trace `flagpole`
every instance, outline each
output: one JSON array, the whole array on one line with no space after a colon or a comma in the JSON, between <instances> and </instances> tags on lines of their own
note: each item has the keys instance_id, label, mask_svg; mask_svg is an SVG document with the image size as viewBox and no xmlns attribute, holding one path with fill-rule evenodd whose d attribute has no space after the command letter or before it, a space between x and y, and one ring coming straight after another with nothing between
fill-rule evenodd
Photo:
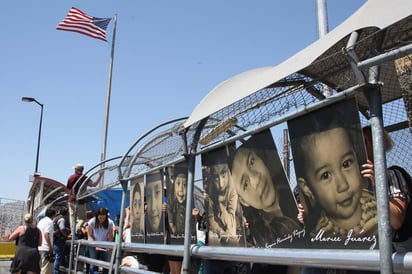
<instances>
[{"instance_id":1,"label":"flagpole","mask_svg":"<svg viewBox=\"0 0 412 274\"><path fill-rule=\"evenodd\" d=\"M107 136L108 131L109 115L110 108L111 88L112 79L113 63L114 58L115 40L116 33L117 19L117 15L114 15L113 21L114 23L113 31L112 36L112 43L109 67L108 81L107 88L106 104L105 117L103 136L102 148L101 157L101 168L103 169L105 165L103 162L106 160L106 156ZM104 182L103 183L104 178L102 178L101 182L98 184L103 184Z\"/></svg>"}]
</instances>

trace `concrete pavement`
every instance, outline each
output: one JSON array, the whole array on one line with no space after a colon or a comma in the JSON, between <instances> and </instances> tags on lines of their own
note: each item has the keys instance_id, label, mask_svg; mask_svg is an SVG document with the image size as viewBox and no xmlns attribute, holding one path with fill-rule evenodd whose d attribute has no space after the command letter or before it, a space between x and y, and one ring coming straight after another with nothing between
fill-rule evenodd
<instances>
[{"instance_id":1,"label":"concrete pavement","mask_svg":"<svg viewBox=\"0 0 412 274\"><path fill-rule=\"evenodd\" d=\"M1 274L6 273L10 273L9 270L11 262L11 260L9 259L0 259L0 272Z\"/></svg>"}]
</instances>

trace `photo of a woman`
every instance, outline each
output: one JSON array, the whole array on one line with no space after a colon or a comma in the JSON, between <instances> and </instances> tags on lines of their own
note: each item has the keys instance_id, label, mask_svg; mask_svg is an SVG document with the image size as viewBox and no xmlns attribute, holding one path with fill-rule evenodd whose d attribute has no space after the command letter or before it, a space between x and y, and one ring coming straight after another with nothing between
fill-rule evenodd
<instances>
[{"instance_id":1,"label":"photo of a woman","mask_svg":"<svg viewBox=\"0 0 412 274\"><path fill-rule=\"evenodd\" d=\"M144 234L145 236L144 226L144 177L139 177L131 181L130 215L131 231L131 236L132 242L144 242Z\"/></svg>"},{"instance_id":2,"label":"photo of a woman","mask_svg":"<svg viewBox=\"0 0 412 274\"><path fill-rule=\"evenodd\" d=\"M289 247L293 246L296 236L302 229L296 217L298 212L296 202L281 163L271 134L269 130L265 130L252 136L233 153L231 162L232 180L234 186L238 194L243 210L243 214L249 224L250 233L258 247L264 247L268 248L277 247Z\"/></svg>"}]
</instances>

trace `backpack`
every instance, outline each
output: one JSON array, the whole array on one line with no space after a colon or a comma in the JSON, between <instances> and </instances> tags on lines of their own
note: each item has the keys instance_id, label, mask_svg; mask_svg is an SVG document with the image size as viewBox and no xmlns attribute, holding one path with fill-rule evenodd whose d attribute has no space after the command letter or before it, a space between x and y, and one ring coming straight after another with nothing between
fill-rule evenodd
<instances>
[{"instance_id":1,"label":"backpack","mask_svg":"<svg viewBox=\"0 0 412 274\"><path fill-rule=\"evenodd\" d=\"M61 231L58 223L61 218L63 218L61 215L60 216L56 216L53 220L53 241L57 243L65 242L66 240L66 238Z\"/></svg>"},{"instance_id":2,"label":"backpack","mask_svg":"<svg viewBox=\"0 0 412 274\"><path fill-rule=\"evenodd\" d=\"M397 166L392 166L387 169L394 171L393 172L399 182L405 181L407 186L410 200L408 202L406 210L405 218L402 225L400 229L399 229L393 233L393 242L402 242L407 240L412 237L412 179L410 175L406 170L401 167Z\"/></svg>"}]
</instances>

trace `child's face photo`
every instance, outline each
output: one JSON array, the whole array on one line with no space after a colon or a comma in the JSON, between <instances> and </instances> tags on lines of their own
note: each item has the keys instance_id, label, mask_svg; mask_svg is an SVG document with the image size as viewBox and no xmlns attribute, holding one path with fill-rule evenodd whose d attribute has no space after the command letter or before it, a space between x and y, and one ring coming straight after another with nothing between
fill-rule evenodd
<instances>
[{"instance_id":1,"label":"child's face photo","mask_svg":"<svg viewBox=\"0 0 412 274\"><path fill-rule=\"evenodd\" d=\"M131 211L133 215L133 219L132 222L137 224L141 224L140 223L143 217L143 210L142 206L143 204L141 192L139 183L134 186L133 198L132 203L132 209Z\"/></svg>"},{"instance_id":2,"label":"child's face photo","mask_svg":"<svg viewBox=\"0 0 412 274\"><path fill-rule=\"evenodd\" d=\"M378 234L376 211L376 199L369 181L361 173L362 165L366 160L366 156L357 102L355 97L316 110L304 115L287 121L290 135L293 160L299 192L299 198L305 211L305 228L308 232L310 243L323 248L374 248ZM372 245L370 241L347 241L355 236L371 239ZM329 237L336 239L336 241L323 241Z\"/></svg>"},{"instance_id":3,"label":"child's face photo","mask_svg":"<svg viewBox=\"0 0 412 274\"><path fill-rule=\"evenodd\" d=\"M276 192L269 170L261 158L252 150L248 148L239 148L235 153L232 164L232 181L242 203L246 206L251 206L257 209L262 209L264 210L271 207L276 203L277 198Z\"/></svg>"},{"instance_id":4,"label":"child's face photo","mask_svg":"<svg viewBox=\"0 0 412 274\"><path fill-rule=\"evenodd\" d=\"M155 181L146 184L146 194L147 208L148 220L149 226L152 231L159 231L161 222L162 212L162 185L161 181Z\"/></svg>"},{"instance_id":5,"label":"child's face photo","mask_svg":"<svg viewBox=\"0 0 412 274\"><path fill-rule=\"evenodd\" d=\"M185 200L186 199L187 187L187 178L185 174L181 173L175 178L174 183L174 190L176 198L178 203L182 204Z\"/></svg>"},{"instance_id":6,"label":"child's face photo","mask_svg":"<svg viewBox=\"0 0 412 274\"><path fill-rule=\"evenodd\" d=\"M211 169L212 182L217 190L219 195L225 195L226 191L228 188L230 182L231 176L229 168L227 163L217 164L212 166Z\"/></svg>"},{"instance_id":7,"label":"child's face photo","mask_svg":"<svg viewBox=\"0 0 412 274\"><path fill-rule=\"evenodd\" d=\"M337 221L340 220L344 221L356 214L360 214L360 200L362 180L356 154L349 139L347 132L344 128L337 128L319 133L314 136L307 136L312 139L306 146L307 150L306 157L306 186L302 189L306 194L313 195L316 200L329 216Z\"/></svg>"}]
</instances>

